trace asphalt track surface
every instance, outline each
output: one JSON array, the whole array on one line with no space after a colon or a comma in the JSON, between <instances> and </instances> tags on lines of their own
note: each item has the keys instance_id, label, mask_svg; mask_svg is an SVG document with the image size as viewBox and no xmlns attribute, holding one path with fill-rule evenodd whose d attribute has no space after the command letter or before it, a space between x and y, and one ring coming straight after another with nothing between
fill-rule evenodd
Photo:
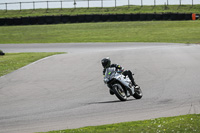
<instances>
[{"instance_id":1,"label":"asphalt track surface","mask_svg":"<svg viewBox=\"0 0 200 133\"><path fill-rule=\"evenodd\" d=\"M38 61L11 73L7 75L0 77L0 133L24 133L64 129L115 123L129 121L141 120L162 117L181 115L195 113L200 113L200 46L193 44L188 45L186 44L130 43L86 43L82 44L79 43L75 44L13 44L5 45L1 44L0 47L4 52L54 52L52 51L68 52L68 54L56 55ZM116 97L109 94L107 86L103 84L102 67L100 63L102 58L108 56L112 59L112 63L118 63L126 69L133 71L136 82L141 86L144 95L142 99L136 101L132 96L127 102L120 102Z\"/></svg>"}]
</instances>

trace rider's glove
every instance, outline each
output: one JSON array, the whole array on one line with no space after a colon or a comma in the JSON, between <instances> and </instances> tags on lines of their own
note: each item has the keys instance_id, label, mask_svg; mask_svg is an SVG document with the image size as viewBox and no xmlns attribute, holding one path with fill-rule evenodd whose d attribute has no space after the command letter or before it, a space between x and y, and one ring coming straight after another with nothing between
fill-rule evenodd
<instances>
[{"instance_id":1,"label":"rider's glove","mask_svg":"<svg viewBox=\"0 0 200 133\"><path fill-rule=\"evenodd\" d=\"M119 65L118 64L117 69L121 69L123 68Z\"/></svg>"},{"instance_id":2,"label":"rider's glove","mask_svg":"<svg viewBox=\"0 0 200 133\"><path fill-rule=\"evenodd\" d=\"M119 71L116 72L122 73L124 70L124 68L120 66L117 66L117 70Z\"/></svg>"}]
</instances>

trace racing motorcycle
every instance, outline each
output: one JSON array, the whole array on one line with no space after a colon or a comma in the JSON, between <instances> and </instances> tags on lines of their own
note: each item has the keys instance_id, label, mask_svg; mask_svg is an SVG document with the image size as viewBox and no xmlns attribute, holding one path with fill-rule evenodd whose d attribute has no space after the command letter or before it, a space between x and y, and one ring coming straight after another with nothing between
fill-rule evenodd
<instances>
[{"instance_id":1,"label":"racing motorcycle","mask_svg":"<svg viewBox=\"0 0 200 133\"><path fill-rule=\"evenodd\" d=\"M132 96L136 99L141 99L143 95L142 92L142 91L139 86L135 87L133 86L131 81L128 76L125 76L121 73L123 72L118 70L114 67L110 67L108 68L107 68L105 73L104 82L110 88L110 92L116 95L117 98L122 101L126 101L128 97Z\"/></svg>"}]
</instances>

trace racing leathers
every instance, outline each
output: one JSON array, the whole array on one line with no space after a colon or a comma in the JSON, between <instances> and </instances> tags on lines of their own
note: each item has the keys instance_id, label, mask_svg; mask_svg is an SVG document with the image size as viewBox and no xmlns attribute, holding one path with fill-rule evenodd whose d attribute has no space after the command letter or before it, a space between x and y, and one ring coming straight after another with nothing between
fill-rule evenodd
<instances>
[{"instance_id":1,"label":"racing leathers","mask_svg":"<svg viewBox=\"0 0 200 133\"><path fill-rule=\"evenodd\" d=\"M121 73L125 76L128 76L132 83L132 85L136 86L134 87L138 86L135 82L133 76L131 75L133 75L131 71L129 70L125 70L124 72L124 70L120 65L116 64L111 64L110 67L114 67L119 70L123 72ZM104 67L103 72L104 77L105 75L106 67L105 69Z\"/></svg>"}]
</instances>

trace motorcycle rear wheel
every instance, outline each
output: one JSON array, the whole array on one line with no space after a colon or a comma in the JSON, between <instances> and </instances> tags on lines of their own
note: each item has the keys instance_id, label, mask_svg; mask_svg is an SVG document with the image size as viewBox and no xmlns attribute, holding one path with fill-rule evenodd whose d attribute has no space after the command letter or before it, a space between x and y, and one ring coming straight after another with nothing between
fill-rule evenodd
<instances>
[{"instance_id":1,"label":"motorcycle rear wheel","mask_svg":"<svg viewBox=\"0 0 200 133\"><path fill-rule=\"evenodd\" d=\"M143 95L142 91L139 87L139 89L135 90L135 94L134 92L133 96L136 100L137 99L141 99Z\"/></svg>"},{"instance_id":2,"label":"motorcycle rear wheel","mask_svg":"<svg viewBox=\"0 0 200 133\"><path fill-rule=\"evenodd\" d=\"M122 101L126 101L127 99L127 98L126 94L124 90L120 84L114 84L113 86L113 90L117 98Z\"/></svg>"}]
</instances>

